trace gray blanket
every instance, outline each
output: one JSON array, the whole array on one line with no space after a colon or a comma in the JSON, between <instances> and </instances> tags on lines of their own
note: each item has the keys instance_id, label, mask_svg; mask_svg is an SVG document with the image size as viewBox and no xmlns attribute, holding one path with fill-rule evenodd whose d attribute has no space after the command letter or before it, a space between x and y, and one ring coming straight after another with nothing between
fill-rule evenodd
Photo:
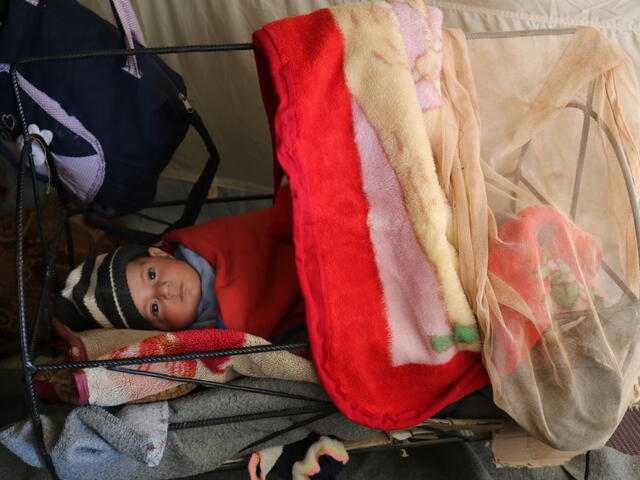
<instances>
[{"instance_id":1,"label":"gray blanket","mask_svg":"<svg viewBox=\"0 0 640 480\"><path fill-rule=\"evenodd\" d=\"M63 480L86 479L89 471L93 480L120 480L127 478L166 479L183 477L213 470L226 460L234 457L250 444L313 415L308 414L178 430L167 430L168 423L173 423L309 406L312 402L220 389L206 389L175 400L143 405L129 405L114 413L97 407L77 407L68 416L42 415L45 441L58 474ZM273 439L251 448L251 451L269 446L286 444L302 439L311 431L323 434L331 434L343 439L358 439L371 435L374 431L352 423L340 414L336 413L305 426L296 428ZM15 455L31 466L41 467L34 446L35 440L31 421L24 421L11 426L0 433L0 442ZM327 398L319 385L268 379L244 378L233 383L240 385L282 391L315 398Z\"/></svg>"}]
</instances>

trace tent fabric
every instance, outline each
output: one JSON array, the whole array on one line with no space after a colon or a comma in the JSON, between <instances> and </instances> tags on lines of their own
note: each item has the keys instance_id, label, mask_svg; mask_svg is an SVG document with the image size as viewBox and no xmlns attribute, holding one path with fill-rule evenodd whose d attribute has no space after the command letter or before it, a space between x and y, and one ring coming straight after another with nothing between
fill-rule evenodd
<instances>
[{"instance_id":1,"label":"tent fabric","mask_svg":"<svg viewBox=\"0 0 640 480\"><path fill-rule=\"evenodd\" d=\"M540 0L533 2L526 0L431 0L431 4L443 10L446 28L459 28L467 32L500 32L555 28L563 28L579 26L589 26L595 28L623 49L633 62L637 75L640 70L640 4L633 0L622 0L614 2L606 0L580 0L568 2L561 0Z\"/></svg>"},{"instance_id":2,"label":"tent fabric","mask_svg":"<svg viewBox=\"0 0 640 480\"><path fill-rule=\"evenodd\" d=\"M222 53L195 53L165 56L165 61L186 79L190 99L198 109L220 151L222 160L216 180L217 185L255 191L271 191L271 146L267 121L261 104L257 78L251 52L226 52ZM554 0L431 0L427 4L443 9L443 27L461 29L467 32L508 31L588 25L595 27L625 50L640 71L640 4L634 0L607 1L603 0L579 0L570 2ZM147 1L131 0L149 46L251 42L251 33L266 23L289 16L309 13L317 9L348 3L348 0L261 0L252 2L220 0L189 0L188 5L176 0ZM164 172L165 176L182 180L195 180L205 161L204 151L195 132L189 132L186 139ZM114 21L109 4L102 0L81 0L81 2L109 20Z\"/></svg>"}]
</instances>

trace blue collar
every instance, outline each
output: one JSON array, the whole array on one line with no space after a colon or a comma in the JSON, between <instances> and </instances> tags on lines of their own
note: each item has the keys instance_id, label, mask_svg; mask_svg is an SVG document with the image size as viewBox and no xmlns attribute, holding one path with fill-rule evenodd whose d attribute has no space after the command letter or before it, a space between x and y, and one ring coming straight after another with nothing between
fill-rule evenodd
<instances>
[{"instance_id":1,"label":"blue collar","mask_svg":"<svg viewBox=\"0 0 640 480\"><path fill-rule=\"evenodd\" d=\"M198 306L196 319L188 329L200 329L213 326L217 328L227 328L225 327L219 314L217 301L215 297L214 285L215 273L211 265L199 254L187 248L180 243L174 253L174 257L190 264L199 274L201 281L201 298Z\"/></svg>"}]
</instances>

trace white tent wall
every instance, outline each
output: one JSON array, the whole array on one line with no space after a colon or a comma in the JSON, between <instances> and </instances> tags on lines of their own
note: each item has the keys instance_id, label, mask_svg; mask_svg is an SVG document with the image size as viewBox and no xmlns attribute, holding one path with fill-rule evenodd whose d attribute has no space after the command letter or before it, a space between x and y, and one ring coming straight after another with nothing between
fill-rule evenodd
<instances>
[{"instance_id":1,"label":"white tent wall","mask_svg":"<svg viewBox=\"0 0 640 480\"><path fill-rule=\"evenodd\" d=\"M203 118L220 151L222 160L215 185L256 192L271 191L271 143L266 118L261 101L257 76L251 51L236 52L198 53L166 56L166 61L186 79L190 98ZM453 1L432 0L428 2L444 11L444 26L477 32L537 29L577 25L592 25L618 44L632 57L637 70L640 65L640 2L633 0L576 0L572 1L550 0L475 0ZM285 17L307 13L320 8L345 3L350 0L131 0L149 46L251 42L251 33L265 23ZM165 177L190 181L196 178L205 159L204 148L192 130L164 173ZM113 20L108 0L81 0L88 6L106 18Z\"/></svg>"},{"instance_id":2,"label":"white tent wall","mask_svg":"<svg viewBox=\"0 0 640 480\"><path fill-rule=\"evenodd\" d=\"M429 0L428 3L443 10L445 27L461 29L468 32L489 32L553 28L583 25L594 27L625 50L633 61L636 68L636 74L640 73L640 2L633 0L471 0L457 1Z\"/></svg>"}]
</instances>

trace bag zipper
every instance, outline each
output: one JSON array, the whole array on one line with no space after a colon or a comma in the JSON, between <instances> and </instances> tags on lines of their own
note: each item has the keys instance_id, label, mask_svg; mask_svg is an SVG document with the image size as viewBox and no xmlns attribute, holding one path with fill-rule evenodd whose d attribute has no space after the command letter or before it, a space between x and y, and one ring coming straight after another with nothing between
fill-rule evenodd
<instances>
[{"instance_id":1,"label":"bag zipper","mask_svg":"<svg viewBox=\"0 0 640 480\"><path fill-rule=\"evenodd\" d=\"M192 105L186 95L179 91L178 96L178 97L182 102L184 106L188 113L193 113L194 109Z\"/></svg>"}]
</instances>

